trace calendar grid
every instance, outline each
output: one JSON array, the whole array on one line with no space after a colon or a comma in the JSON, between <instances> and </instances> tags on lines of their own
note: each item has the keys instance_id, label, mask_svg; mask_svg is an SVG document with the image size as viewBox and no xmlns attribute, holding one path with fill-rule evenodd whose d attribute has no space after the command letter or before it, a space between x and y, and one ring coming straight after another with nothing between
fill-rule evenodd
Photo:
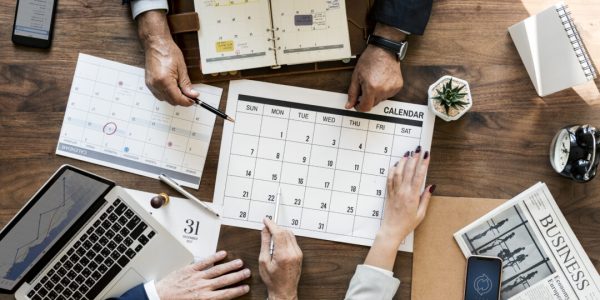
<instances>
[{"instance_id":1,"label":"calendar grid","mask_svg":"<svg viewBox=\"0 0 600 300\"><path fill-rule=\"evenodd\" d=\"M382 221L385 213L385 207L387 196L388 191L386 185L386 191L384 195L384 200L382 204L381 212L380 215ZM390 153L388 167L388 175L389 173L391 168L392 162L392 158L393 158L392 154L393 152L391 148L389 152ZM394 145L394 140L395 142L396 135L394 134L392 134L392 145ZM394 124L394 132L395 134L396 129Z\"/></svg>"},{"instance_id":2,"label":"calendar grid","mask_svg":"<svg viewBox=\"0 0 600 300\"><path fill-rule=\"evenodd\" d=\"M287 204L281 203L280 206L282 206L294 208L298 208L298 206ZM360 217L374 219L379 220L382 218L377 217L367 216L365 215ZM240 197L230 196L226 196L229 198L233 198L241 200L248 200L248 199ZM307 207L304 208L308 210L318 211L322 211L323 210ZM292 226L290 226L286 224L280 224L280 226L284 226L292 228L295 228ZM263 222L261 221L256 221L248 220L246 221L253 222L257 223L259 224ZM351 215L352 214L346 213L334 212L334 213L347 215Z\"/></svg>"},{"instance_id":3,"label":"calendar grid","mask_svg":"<svg viewBox=\"0 0 600 300\"><path fill-rule=\"evenodd\" d=\"M358 150L343 146L341 142L337 143L335 147L320 144L317 146L330 148L336 150L335 163L331 168L325 168L313 164L312 150L315 145L315 133L317 125L317 115L314 111L314 121L308 121L300 119L294 121L312 125L311 136L307 136L308 154L308 161L304 163L289 161L282 155L278 158L265 157L260 155L262 150L261 141L283 141L283 153L285 153L289 143L298 143L290 139L287 133L284 138L282 131L280 139L274 139L263 132L265 117L285 120L285 132L288 132L292 113L295 109L288 105L276 105L270 104L263 104L258 114L260 118L257 135L241 132L235 132L234 135L240 135L257 138L256 155L249 155L238 153L234 155L251 159L255 162L252 176L240 176L228 173L227 177L234 177L252 180L248 188L250 197L237 197L230 194L226 197L248 201L244 216L244 211L240 211L240 217L249 222L252 211L252 203L259 200L254 197L254 182L274 182L287 185L300 187L303 191L300 205L294 205L280 204L286 207L292 207L300 210L300 215L297 224L292 219L292 225L284 224L280 225L306 229L302 222L305 209L309 210L326 212L323 231L327 232L331 213L346 215L352 216L352 223L350 227L354 233L357 229L355 226L357 217L379 220L380 225L383 206L372 210L377 212L380 217L374 218L366 214L358 215L358 208L360 196L379 198L384 206L386 192L382 193L385 188L378 189L376 195L361 192L361 183L364 175L385 178L385 174L374 174L365 171L365 154L374 154L386 157L385 164L385 170L389 170L392 154L394 150L394 144L395 134L377 133L392 137L392 142L387 151L383 153L369 150L367 146L372 132L370 128L372 120L359 118L359 122L366 122L365 128L351 128L343 124L337 126L326 124L322 125L340 129L338 138L342 137L343 129L359 131L365 133L364 141L360 142ZM349 191L336 189L336 176L331 181L331 188L321 188L308 185L308 178L310 171L319 169L331 170L335 174L339 172L346 172L358 175L358 182L354 187L356 191ZM307 206L306 194L308 189L325 191L329 193L328 209L316 209ZM279 166L277 180L264 180L256 177L258 160L277 162ZM304 182L299 184L281 181L285 174L284 164L306 166ZM342 151L361 153L360 165L354 170L346 170L339 167ZM334 192L352 195L353 202L349 204L345 213L331 210ZM287 117L273 115L265 116L267 108L275 109L275 107L284 108L287 113ZM254 115L241 110L238 103L235 114ZM384 122L395 133L397 125ZM230 146L230 154L233 148L233 142ZM410 139L419 139L411 137L404 137ZM242 103L247 102L237 99Z\"/></svg>"},{"instance_id":4,"label":"calendar grid","mask_svg":"<svg viewBox=\"0 0 600 300\"><path fill-rule=\"evenodd\" d=\"M286 154L287 140L287 136L286 134L286 139L284 142L284 149L282 154L281 152L281 161L280 168L281 172L279 178L278 176L278 181L279 187L281 186L281 182L283 170L283 165L285 160L284 157L285 152ZM288 117L286 124L286 132L288 131L289 125L289 119ZM275 194L275 197L279 197L282 195L279 195ZM276 222L278 222L278 220L273 220ZM273 214L273 218L275 217ZM274 192L277 193L278 191ZM281 205L281 203L278 204Z\"/></svg>"},{"instance_id":5,"label":"calendar grid","mask_svg":"<svg viewBox=\"0 0 600 300\"><path fill-rule=\"evenodd\" d=\"M87 111L85 111L85 120L84 127L86 123L87 124L91 124L91 121L90 123L89 119L91 112ZM95 90L95 86L98 79L98 72L95 73L94 82L94 88ZM87 137L83 139L85 139L86 140L84 141L89 143ZM83 132L85 132L87 130L84 128ZM93 97L93 95L88 95L91 97Z\"/></svg>"},{"instance_id":6,"label":"calendar grid","mask_svg":"<svg viewBox=\"0 0 600 300\"><path fill-rule=\"evenodd\" d=\"M389 116L368 113L351 110L341 109L302 103L254 96L243 94L239 94L237 98L241 101L258 103L276 106L280 106L285 105L289 107L304 110L352 117L369 120L373 120L396 124L400 124L421 127L423 126L423 121L404 118L400 118Z\"/></svg>"},{"instance_id":7,"label":"calendar grid","mask_svg":"<svg viewBox=\"0 0 600 300\"><path fill-rule=\"evenodd\" d=\"M260 150L260 137L261 133L260 130L258 135L256 151L256 156L254 159L254 165L252 171L252 176L254 179L254 177L256 173L256 164L258 160L258 154ZM248 202L248 208L246 211L246 216L244 216L244 220L248 220L251 206L251 202L253 190L251 187L249 190L249 197L247 197L251 200ZM263 111L261 112L261 116L259 124L259 130L262 128L262 124L264 117L264 108L263 106Z\"/></svg>"},{"instance_id":8,"label":"calendar grid","mask_svg":"<svg viewBox=\"0 0 600 300\"><path fill-rule=\"evenodd\" d=\"M329 222L331 211L332 204L333 198L333 188L335 185L335 175L331 183L332 188L330 192L329 203L329 208L327 211L327 222L325 227L324 230L327 231L329 230ZM338 148L336 151L335 164L335 168L337 168L339 152L339 142L338 144ZM340 130L339 136L341 136L341 127ZM331 147L334 148L336 147Z\"/></svg>"},{"instance_id":9,"label":"calendar grid","mask_svg":"<svg viewBox=\"0 0 600 300\"><path fill-rule=\"evenodd\" d=\"M259 132L257 141L256 154L257 154L255 158L254 159L254 164L252 172L252 177L253 179L256 175L256 166L258 159L258 154L260 150L260 140L261 132L259 131ZM264 118L264 108L263 106L263 111L261 114L261 116L259 126L259 130L263 126L262 125ZM252 198L253 188L249 189L249 199L253 199ZM250 204L249 202L249 207L247 211L248 213L250 209Z\"/></svg>"},{"instance_id":10,"label":"calendar grid","mask_svg":"<svg viewBox=\"0 0 600 300\"><path fill-rule=\"evenodd\" d=\"M311 186L310 188L318 190L327 191L346 193L348 193L346 191L330 189L325 188L313 187ZM290 186L302 187L306 186L301 184L287 183L282 183L282 184ZM229 177L244 179L248 179L248 177L228 174ZM263 180L265 179L252 178L252 180L270 183L274 182L275 181ZM248 198L231 196L232 195L227 195L227 197L237 198L242 199L248 200ZM358 193L355 195L362 196L369 196L374 197L371 195ZM327 168L317 167L312 166L315 168L325 169ZM379 175L365 174L368 175L377 176ZM257 201L261 201L259 200L254 200ZM382 177L384 176L380 176L378 177ZM333 181L332 184L330 185L333 185ZM332 170L334 169L329 169Z\"/></svg>"},{"instance_id":11,"label":"calendar grid","mask_svg":"<svg viewBox=\"0 0 600 300\"><path fill-rule=\"evenodd\" d=\"M83 54L80 54L74 76L56 153L62 155L83 160L150 177L165 173L186 186L198 188L214 121L214 115L200 113L195 107L183 109L173 108L170 104L157 100L146 87L143 69L122 64ZM214 104L220 100L221 89L197 84L195 88L200 90L204 101Z\"/></svg>"},{"instance_id":12,"label":"calendar grid","mask_svg":"<svg viewBox=\"0 0 600 300\"><path fill-rule=\"evenodd\" d=\"M334 168L334 175L337 170L339 161L340 151L341 150L339 145L342 143L338 143L338 145L336 151L336 158ZM336 178L335 175L332 181L331 185L332 187L331 191L332 190L330 198L330 208L331 208L333 200L333 194L334 196L333 190L335 186L336 182ZM352 230L352 234L354 231L355 216L353 217L352 218L352 223L350 227ZM331 210L328 210L328 219L329 219L331 212L332 214ZM342 130L343 126L342 128L340 128L340 138L341 140ZM346 192L344 191L337 191L340 192ZM354 215L354 212L351 214ZM337 212L332 212L335 213Z\"/></svg>"},{"instance_id":13,"label":"calendar grid","mask_svg":"<svg viewBox=\"0 0 600 300\"><path fill-rule=\"evenodd\" d=\"M308 177L312 160L312 155L309 155L308 162L308 166L305 174L306 174L304 178L304 195L302 203L302 207L298 224L298 227L301 228L302 224L303 218L302 218L306 204L306 194L308 187ZM310 139L309 153L313 154L312 153L312 149L314 141L314 136L316 125L316 113L315 115L315 121L311 124L313 124L313 128ZM290 118L292 109L290 107ZM286 134L286 138L287 140L287 136Z\"/></svg>"},{"instance_id":14,"label":"calendar grid","mask_svg":"<svg viewBox=\"0 0 600 300\"><path fill-rule=\"evenodd\" d=\"M249 81L239 81L230 86L230 91L227 110L236 116L236 123L225 127L223 134L226 147L221 149L221 158L227 160L222 169L220 162L215 191L215 203L223 203L223 224L259 229L263 218L273 214L273 192L281 185L281 196L279 225L292 229L296 234L363 244L368 244L374 240L384 214L387 176L395 159L420 145L426 148L430 147L430 138L433 118L426 106L386 101L386 112L381 108L374 114L341 109L347 98L340 96L335 105L326 97L338 97L335 93L307 92L303 101L300 95L307 90ZM248 84L254 88L240 91L235 85L244 86ZM264 96L251 96L243 92L252 90ZM401 247L412 248L410 239ZM247 176L248 168L254 168L252 176ZM252 191L249 198L243 191ZM279 100L288 97L294 101Z\"/></svg>"},{"instance_id":15,"label":"calendar grid","mask_svg":"<svg viewBox=\"0 0 600 300\"><path fill-rule=\"evenodd\" d=\"M356 219L356 213L358 210L358 198L359 198L361 182L363 177L364 163L365 154L364 156L363 154L360 167L360 175L358 184L357 189L358 189L357 194L357 201L354 209L355 215L354 220L353 218L352 232L355 232L356 228L355 229ZM364 148L366 149L366 146L368 141L369 131L367 131L365 139L365 144ZM367 128L369 128L370 122L371 121L367 120Z\"/></svg>"},{"instance_id":16,"label":"calendar grid","mask_svg":"<svg viewBox=\"0 0 600 300\"><path fill-rule=\"evenodd\" d=\"M364 151L347 148L334 147L327 145L317 145L321 147L326 147L334 149L339 149L361 153L365 153L372 154L382 155L381 153L373 152L364 150ZM243 133L236 133L236 135L244 135L256 137L255 135L251 135ZM419 140L418 138L410 137L403 137L409 139ZM280 161L276 159L262 158L267 160ZM253 156L244 155L240 154L242 156L251 157ZM386 135L394 136L395 135L389 134ZM326 125L329 126L334 127L336 126ZM363 130L361 130L367 132L369 131ZM318 124L321 125L325 125L323 124ZM293 163L295 162L291 162L289 163ZM308 123L310 122L305 122Z\"/></svg>"}]
</instances>

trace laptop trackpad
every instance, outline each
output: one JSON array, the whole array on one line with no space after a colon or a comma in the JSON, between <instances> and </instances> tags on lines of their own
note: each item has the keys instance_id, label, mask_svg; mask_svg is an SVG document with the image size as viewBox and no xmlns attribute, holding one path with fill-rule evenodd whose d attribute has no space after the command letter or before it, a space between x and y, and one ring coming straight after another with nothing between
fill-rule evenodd
<instances>
[{"instance_id":1,"label":"laptop trackpad","mask_svg":"<svg viewBox=\"0 0 600 300\"><path fill-rule=\"evenodd\" d=\"M124 275L119 278L119 279L110 289L103 297L118 297L130 289L141 283L145 283L145 279L133 268L129 268Z\"/></svg>"}]
</instances>

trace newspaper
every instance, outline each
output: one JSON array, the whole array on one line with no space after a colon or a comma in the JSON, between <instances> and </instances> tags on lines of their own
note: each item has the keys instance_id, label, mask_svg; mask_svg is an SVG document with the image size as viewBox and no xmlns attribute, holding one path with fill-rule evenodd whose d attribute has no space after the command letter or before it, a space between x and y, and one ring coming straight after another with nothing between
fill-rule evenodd
<instances>
[{"instance_id":1,"label":"newspaper","mask_svg":"<svg viewBox=\"0 0 600 300\"><path fill-rule=\"evenodd\" d=\"M600 276L581 246L557 205L545 184L540 182L520 194L466 227L455 233L454 237L465 256L476 255L498 256L503 259L503 268L501 292L501 300L550 299L562 300L571 299L585 300L600 299Z\"/></svg>"}]
</instances>

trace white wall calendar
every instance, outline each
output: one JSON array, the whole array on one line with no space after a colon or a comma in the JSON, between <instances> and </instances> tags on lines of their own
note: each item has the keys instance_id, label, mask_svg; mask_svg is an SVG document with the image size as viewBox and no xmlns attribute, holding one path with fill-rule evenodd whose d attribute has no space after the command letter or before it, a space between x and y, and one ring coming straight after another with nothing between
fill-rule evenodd
<instances>
[{"instance_id":1,"label":"white wall calendar","mask_svg":"<svg viewBox=\"0 0 600 300\"><path fill-rule=\"evenodd\" d=\"M57 147L56 154L94 163L137 174L154 178L163 173L168 175L182 185L198 189L215 121L215 115L198 106L184 107L176 107L155 98L145 85L144 69L80 53L78 60ZM200 99L218 108L223 89L202 84L193 87L200 92Z\"/></svg>"},{"instance_id":2,"label":"white wall calendar","mask_svg":"<svg viewBox=\"0 0 600 300\"><path fill-rule=\"evenodd\" d=\"M274 215L276 191L281 187L279 224L302 236L370 246L381 223L384 205L388 169L408 151L414 151L419 144L426 150L430 149L435 118L426 106L393 101L384 101L367 113L343 109L348 95L246 80L230 81L227 113L236 119L236 123L226 123L224 127L213 204L222 206L222 224L262 230L262 219ZM401 245L400 250L412 252L412 233Z\"/></svg>"}]
</instances>

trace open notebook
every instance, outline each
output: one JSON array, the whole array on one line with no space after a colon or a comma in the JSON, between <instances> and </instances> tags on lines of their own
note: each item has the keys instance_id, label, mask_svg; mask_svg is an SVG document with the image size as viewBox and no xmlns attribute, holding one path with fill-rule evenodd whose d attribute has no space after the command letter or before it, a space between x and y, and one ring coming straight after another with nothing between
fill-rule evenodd
<instances>
[{"instance_id":1,"label":"open notebook","mask_svg":"<svg viewBox=\"0 0 600 300\"><path fill-rule=\"evenodd\" d=\"M593 80L596 76L596 72L586 51L582 40L566 5L561 2L508 28L508 30L539 96L545 96L564 89Z\"/></svg>"},{"instance_id":2,"label":"open notebook","mask_svg":"<svg viewBox=\"0 0 600 300\"><path fill-rule=\"evenodd\" d=\"M194 4L200 19L199 39L202 73L207 74L270 66L305 63L330 60L345 59L351 56L345 5L345 0L195 0Z\"/></svg>"}]
</instances>

